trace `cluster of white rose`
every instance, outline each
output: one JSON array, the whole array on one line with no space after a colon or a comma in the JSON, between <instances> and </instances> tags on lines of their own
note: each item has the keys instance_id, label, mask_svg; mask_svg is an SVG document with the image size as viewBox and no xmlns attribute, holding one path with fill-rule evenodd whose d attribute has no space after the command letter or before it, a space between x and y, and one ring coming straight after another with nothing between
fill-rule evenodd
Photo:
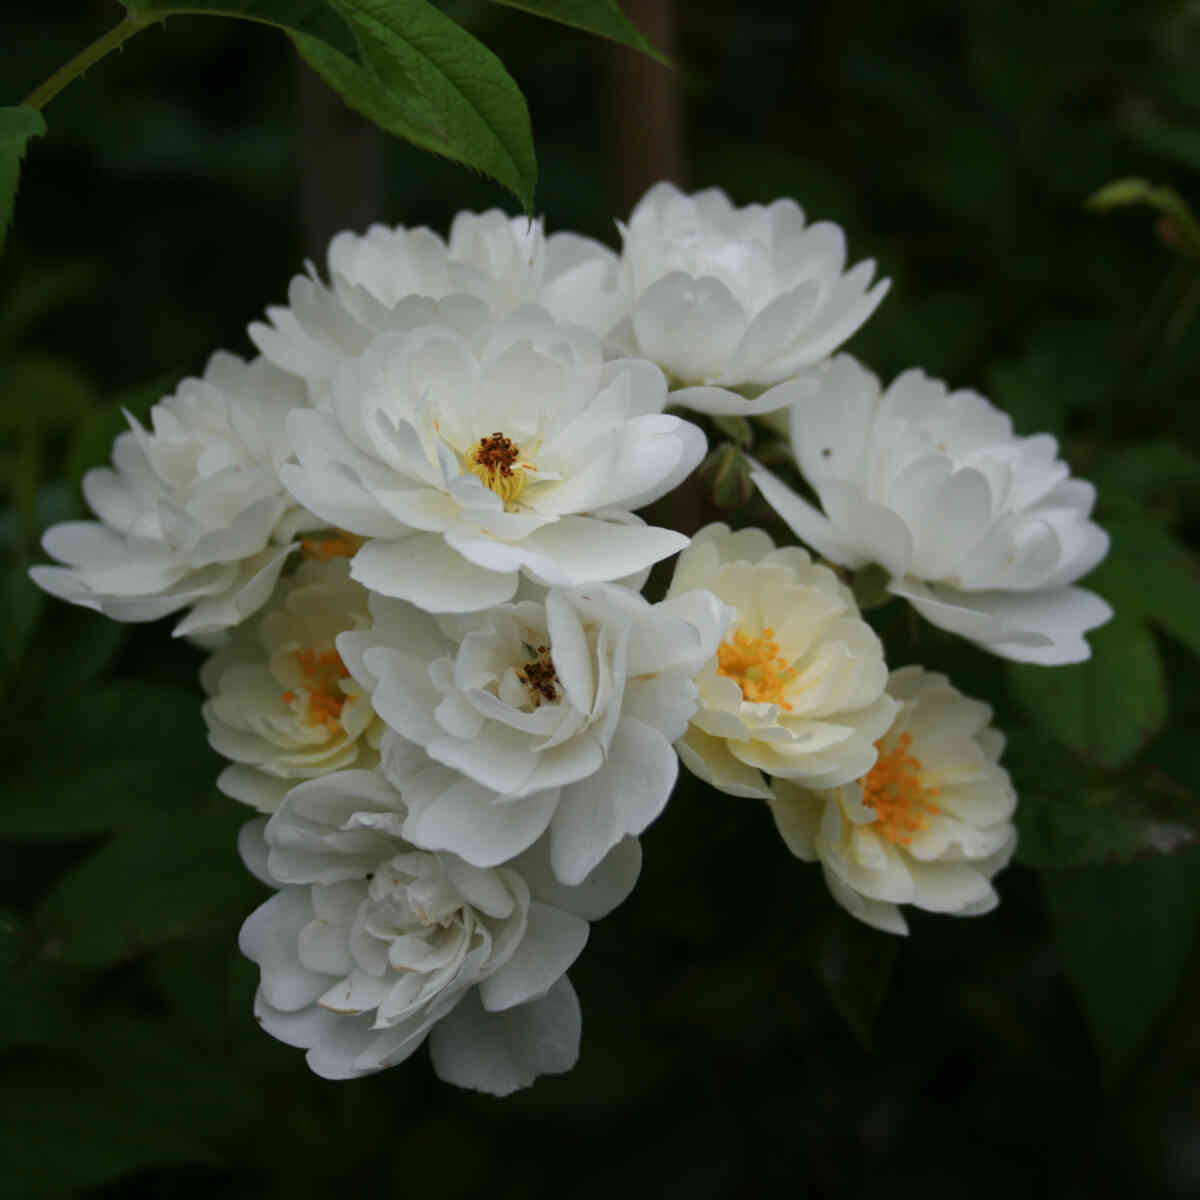
<instances>
[{"instance_id":1,"label":"cluster of white rose","mask_svg":"<svg viewBox=\"0 0 1200 1200\"><path fill-rule=\"evenodd\" d=\"M821 864L833 896L869 925L903 934L902 904L953 914L983 913L997 902L990 880L1014 851L1014 797L989 709L918 666L892 671L845 578L872 563L924 618L1007 658L1055 665L1087 657L1083 633L1110 615L1104 601L1071 585L1103 557L1108 539L1089 519L1094 489L1070 477L1050 436L1022 438L986 399L907 371L886 389L850 356L829 357L871 314L887 290L868 261L847 271L841 229L807 221L793 201L737 209L716 189L690 196L661 183L620 227L623 251L494 212L458 215L447 242L428 230L378 227L332 240L326 284L312 268L249 334L262 355L249 364L223 353L115 441L111 468L89 472L83 490L99 520L55 525L44 546L63 566L33 568L35 581L57 596L131 622L184 612L175 629L212 651L202 673L210 742L228 761L219 788L262 813L241 836L244 861L276 893L245 921L240 946L262 971L255 1012L269 1034L307 1050L311 1069L328 1078L355 1078L402 1061L427 1039L436 1073L452 1082L501 1095L576 1061L580 1006L566 976L596 920L627 898L640 870L639 836L666 806L682 762L719 791L765 801L791 851ZM820 507L756 464L751 476L784 522L832 567L755 529L710 525L691 538L633 515L693 473L709 448L703 430L668 407L716 416L788 413L793 460ZM652 564L681 552L668 593L656 604L639 595Z\"/></svg>"}]
</instances>

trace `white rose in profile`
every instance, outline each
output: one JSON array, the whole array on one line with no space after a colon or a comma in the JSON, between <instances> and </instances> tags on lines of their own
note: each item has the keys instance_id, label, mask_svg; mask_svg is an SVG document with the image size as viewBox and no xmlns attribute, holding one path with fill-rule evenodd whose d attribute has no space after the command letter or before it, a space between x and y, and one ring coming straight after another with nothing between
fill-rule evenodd
<instances>
[{"instance_id":1,"label":"white rose in profile","mask_svg":"<svg viewBox=\"0 0 1200 1200\"><path fill-rule=\"evenodd\" d=\"M359 358L348 361L333 379L330 412L297 411L287 425L298 462L284 466L281 477L296 499L331 524L367 539L352 561L352 576L369 588L435 612L475 611L512 599L522 572L545 586L571 586L616 580L642 570L688 544L685 535L635 521L629 513L674 488L699 463L707 444L699 428L662 411L668 397L662 373L650 363L635 360L604 363L596 340L580 328L556 325L542 310L523 309L498 325L462 326L435 322L432 309L414 302L411 327L378 337Z\"/></svg>"},{"instance_id":2,"label":"white rose in profile","mask_svg":"<svg viewBox=\"0 0 1200 1200\"><path fill-rule=\"evenodd\" d=\"M418 850L399 833L407 812L402 797L374 772L339 772L295 787L269 822L251 822L238 841L250 870L279 891L248 918L241 931L240 948L262 971L254 1012L265 1030L286 1043L304 1048L312 1071L328 1079L352 1079L398 1064L429 1039L434 1069L448 1082L500 1095L528 1085L540 1074L563 1072L575 1064L580 1038L580 1008L565 973L587 942L589 920L603 915L628 895L640 869L640 850L631 838L614 849L585 888L568 889L551 880L540 849L495 869L476 868L449 853Z\"/></svg>"},{"instance_id":3,"label":"white rose in profile","mask_svg":"<svg viewBox=\"0 0 1200 1200\"><path fill-rule=\"evenodd\" d=\"M423 848L449 851L478 867L504 864L549 831L550 859L556 876L566 884L579 885L623 836L639 834L661 813L679 771L672 743L682 735L697 706L697 689L691 678L715 652L731 615L710 593L699 591L654 606L622 586L551 590L542 601L516 601L467 618L433 618L405 604L372 596L373 628L339 635L337 646L352 675L369 691L374 709L393 732L382 740L382 771L404 790L408 810L403 836Z\"/></svg>"},{"instance_id":4,"label":"white rose in profile","mask_svg":"<svg viewBox=\"0 0 1200 1200\"><path fill-rule=\"evenodd\" d=\"M845 354L821 371L819 392L796 402L791 410L791 439L796 462L821 502L821 512L760 466L751 472L754 483L796 535L832 562L852 568L878 563L890 573L889 592L906 598L926 619L1005 658L1048 665L1077 662L1091 655L1083 633L1109 619L1112 610L1101 598L1072 584L1098 564L1108 550L1108 535L1088 518L1096 498L1092 484L1072 478L1052 436L1015 437L1009 418L976 392L954 391L916 370L904 371L884 392L875 376Z\"/></svg>"},{"instance_id":5,"label":"white rose in profile","mask_svg":"<svg viewBox=\"0 0 1200 1200\"><path fill-rule=\"evenodd\" d=\"M321 524L297 506L279 481L278 466L291 453L284 427L288 413L307 404L304 390L290 377L261 359L250 364L222 351L211 358L202 378L189 378L152 409L150 431L130 417L131 430L116 437L111 468L91 469L83 479L84 496L100 521L72 521L52 526L42 539L46 552L66 566L33 566L30 577L48 593L122 621L149 621L184 608L189 610L174 628L175 635L208 635L236 625L268 602L297 530Z\"/></svg>"},{"instance_id":6,"label":"white rose in profile","mask_svg":"<svg viewBox=\"0 0 1200 1200\"><path fill-rule=\"evenodd\" d=\"M658 183L638 203L621 231L624 241L620 267L629 314L611 336L622 352L646 357L664 369L681 390L673 399L707 413L760 413L783 407L811 386L793 377L830 355L866 321L887 292L887 280L870 287L875 263L866 260L844 274L846 251L843 231L830 221L807 224L802 209L790 199L736 209L723 191L714 188L686 196L670 183ZM759 393L752 401L732 393L732 387Z\"/></svg>"},{"instance_id":7,"label":"white rose in profile","mask_svg":"<svg viewBox=\"0 0 1200 1200\"><path fill-rule=\"evenodd\" d=\"M962 916L987 913L999 902L990 880L1010 859L1017 843L1012 817L1017 800L1007 773L999 764L1005 738L990 725L991 708L954 690L945 676L912 666L892 672L887 691L901 706L892 726L878 743L878 760L861 779L831 790L811 790L789 780L775 779L771 807L779 831L792 852L805 861L820 861L832 896L854 916L883 931L905 934L908 927L898 905L909 904L929 911Z\"/></svg>"},{"instance_id":8,"label":"white rose in profile","mask_svg":"<svg viewBox=\"0 0 1200 1200\"><path fill-rule=\"evenodd\" d=\"M734 532L722 523L702 528L679 559L667 598L705 587L737 613L729 634L696 677L701 704L677 750L686 766L715 787L737 796L771 798L762 771L819 789L846 783L867 772L876 759L875 741L886 731L899 705L885 693L887 672L880 640L860 616L852 595L829 568L815 564L799 546L776 549L767 533L753 527Z\"/></svg>"}]
</instances>

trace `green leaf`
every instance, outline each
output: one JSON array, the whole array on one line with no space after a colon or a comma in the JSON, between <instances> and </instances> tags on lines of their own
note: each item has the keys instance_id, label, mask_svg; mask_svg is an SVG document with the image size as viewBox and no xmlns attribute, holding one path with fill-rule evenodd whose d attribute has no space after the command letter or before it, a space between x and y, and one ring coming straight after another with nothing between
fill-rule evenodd
<instances>
[{"instance_id":1,"label":"green leaf","mask_svg":"<svg viewBox=\"0 0 1200 1200\"><path fill-rule=\"evenodd\" d=\"M1112 551L1087 582L1106 597L1122 617L1137 618L1161 628L1200 656L1200 562L1177 541L1163 523L1152 514L1140 511L1126 511L1108 518L1105 523L1112 537Z\"/></svg>"},{"instance_id":2,"label":"green leaf","mask_svg":"<svg viewBox=\"0 0 1200 1200\"><path fill-rule=\"evenodd\" d=\"M131 824L160 813L176 811L212 792L220 763L205 742L197 694L189 689L130 682L118 682L52 698L47 712L10 729L5 759L19 764L0 778L5 800L0 807L0 836L81 836Z\"/></svg>"},{"instance_id":3,"label":"green leaf","mask_svg":"<svg viewBox=\"0 0 1200 1200\"><path fill-rule=\"evenodd\" d=\"M1122 864L1047 873L1041 877L1065 971L1079 995L1083 1010L1107 1069L1113 1074L1126 1064L1169 1004L1189 957L1200 923L1200 853L1190 851Z\"/></svg>"},{"instance_id":4,"label":"green leaf","mask_svg":"<svg viewBox=\"0 0 1200 1200\"><path fill-rule=\"evenodd\" d=\"M1168 701L1163 666L1152 635L1135 617L1120 615L1089 636L1093 654L1086 662L1053 668L1017 663L1006 664L1009 686L1017 702L1058 740L1098 766L1119 767L1133 759L1166 722Z\"/></svg>"},{"instance_id":5,"label":"green leaf","mask_svg":"<svg viewBox=\"0 0 1200 1200\"><path fill-rule=\"evenodd\" d=\"M1125 504L1136 501L1147 502L1163 497L1172 498L1177 491L1189 489L1200 495L1200 457L1172 438L1160 438L1128 446L1106 456L1100 464L1090 472L1090 478L1097 487L1102 505Z\"/></svg>"},{"instance_id":6,"label":"green leaf","mask_svg":"<svg viewBox=\"0 0 1200 1200\"><path fill-rule=\"evenodd\" d=\"M6 233L13 214L19 178L21 160L31 139L46 133L45 121L39 111L22 106L0 108L0 250L2 250Z\"/></svg>"},{"instance_id":7,"label":"green leaf","mask_svg":"<svg viewBox=\"0 0 1200 1200\"><path fill-rule=\"evenodd\" d=\"M538 16L612 40L640 51L666 65L671 65L669 60L655 48L621 10L615 0L493 0L493 2Z\"/></svg>"},{"instance_id":8,"label":"green leaf","mask_svg":"<svg viewBox=\"0 0 1200 1200\"><path fill-rule=\"evenodd\" d=\"M811 965L835 1009L846 1022L864 1048L870 1049L872 1027L890 981L900 944L896 937L876 930L853 918L838 906L830 903L823 918L815 928L808 946Z\"/></svg>"},{"instance_id":9,"label":"green leaf","mask_svg":"<svg viewBox=\"0 0 1200 1200\"><path fill-rule=\"evenodd\" d=\"M1166 828L1147 803L1148 791L1141 781L1090 770L1072 756L1065 755L1040 729L1019 726L1006 728L1007 742L1003 763L1010 774L1019 799L1015 820L1019 835L1016 858L1027 866L1045 868L1081 866L1099 862L1125 860L1158 847Z\"/></svg>"},{"instance_id":10,"label":"green leaf","mask_svg":"<svg viewBox=\"0 0 1200 1200\"><path fill-rule=\"evenodd\" d=\"M245 870L236 851L236 836L248 813L226 802L217 807L190 811L173 811L172 797L163 796L166 810L144 818L135 826L113 837L106 845L58 880L38 909L35 922L43 938L46 956L74 966L106 966L148 949L250 912L262 888Z\"/></svg>"},{"instance_id":11,"label":"green leaf","mask_svg":"<svg viewBox=\"0 0 1200 1200\"><path fill-rule=\"evenodd\" d=\"M191 1163L220 1163L214 1153L176 1131L161 1127L154 1113L131 1113L127 1107L115 1102L111 1088L82 1064L60 1055L42 1055L34 1062L20 1061L6 1072L6 1086L0 1093L0 1159L5 1165L0 1194L10 1198L74 1193L113 1181L131 1173L153 1167Z\"/></svg>"},{"instance_id":12,"label":"green leaf","mask_svg":"<svg viewBox=\"0 0 1200 1200\"><path fill-rule=\"evenodd\" d=\"M522 94L497 57L425 0L329 0L353 28L361 50L362 64L307 35L291 35L302 56L339 92L347 104L386 129L426 149L489 174L516 195L527 211L532 209L537 173L529 114Z\"/></svg>"},{"instance_id":13,"label":"green leaf","mask_svg":"<svg viewBox=\"0 0 1200 1200\"><path fill-rule=\"evenodd\" d=\"M1113 768L1125 765L1163 728L1167 715L1167 695L1162 659L1149 627L1159 627L1200 656L1200 570L1195 559L1176 542L1164 525L1148 513L1136 510L1119 512L1106 522L1113 542L1111 552L1087 583L1112 603L1116 615L1109 624L1088 635L1093 654L1085 663L1049 668L1013 663L1005 665L1010 689L1017 702L1055 737L1096 765Z\"/></svg>"},{"instance_id":14,"label":"green leaf","mask_svg":"<svg viewBox=\"0 0 1200 1200\"><path fill-rule=\"evenodd\" d=\"M121 0L133 20L139 21L164 20L171 17L201 15L242 19L275 26L290 33L297 32L319 39L348 55L357 54L356 43L351 32L326 0L184 0Z\"/></svg>"},{"instance_id":15,"label":"green leaf","mask_svg":"<svg viewBox=\"0 0 1200 1200\"><path fill-rule=\"evenodd\" d=\"M537 173L529 114L520 90L496 55L426 0L205 0L184 4L144 0L125 5L137 19L163 19L184 14L236 17L277 26L288 33L301 55L336 89L347 104L383 128L422 147L490 175L515 194L528 212L532 210Z\"/></svg>"}]
</instances>

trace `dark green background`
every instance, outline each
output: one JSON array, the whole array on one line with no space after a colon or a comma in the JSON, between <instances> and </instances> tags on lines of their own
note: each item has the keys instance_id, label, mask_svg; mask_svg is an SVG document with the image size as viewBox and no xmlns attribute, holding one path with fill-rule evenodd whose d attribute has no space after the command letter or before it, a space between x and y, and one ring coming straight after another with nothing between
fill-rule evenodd
<instances>
[{"instance_id":1,"label":"dark green background","mask_svg":"<svg viewBox=\"0 0 1200 1200\"><path fill-rule=\"evenodd\" d=\"M1099 218L1082 201L1112 177L1142 174L1200 202L1200 17L1182 3L860 0L856 4L680 3L690 185L721 184L740 204L787 194L846 227L854 257L877 256L894 289L852 348L886 377L911 364L985 392L1012 413L1019 432L1055 431L1076 471L1101 483L1100 519L1115 531L1114 553L1094 583L1120 610L1088 668L1013 670L890 607L873 612L897 664L920 661L995 704L1022 799L1020 863L1001 876L999 912L964 922L916 913L904 945L852 923L828 902L817 871L789 857L762 807L685 784L644 842L647 865L635 896L594 931L573 976L583 1002L585 1031L579 1067L501 1103L439 1084L423 1056L370 1080L330 1085L308 1075L301 1054L260 1034L249 1012L255 972L235 952L237 925L264 892L239 867L231 841L244 814L212 788L219 761L204 746L193 650L168 638L168 624L130 629L37 597L23 577L44 524L79 512L78 475L104 458L123 404L140 412L219 346L250 353L245 324L281 298L302 257L300 128L291 48L281 35L236 22L179 18L141 35L49 105L50 136L32 145L0 279L0 448L4 469L0 772L0 1194L16 1196L606 1196L640 1187L657 1196L1186 1197L1200 1192L1199 702L1200 600L1190 551L1200 527L1200 273L1146 209ZM606 46L485 2L444 5L501 56L530 100L541 170L538 206L551 224L615 240ZM0 103L13 103L120 15L116 5L11 0L0 19ZM398 144L388 148L383 220L446 228L453 211L510 202L484 179ZM767 521L753 503L735 519Z\"/></svg>"}]
</instances>

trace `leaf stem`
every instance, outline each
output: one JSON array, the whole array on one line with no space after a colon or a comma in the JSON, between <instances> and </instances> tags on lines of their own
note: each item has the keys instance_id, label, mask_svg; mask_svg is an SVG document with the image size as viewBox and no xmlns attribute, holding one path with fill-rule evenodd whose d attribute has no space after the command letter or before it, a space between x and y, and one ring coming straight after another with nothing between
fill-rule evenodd
<instances>
[{"instance_id":1,"label":"leaf stem","mask_svg":"<svg viewBox=\"0 0 1200 1200\"><path fill-rule=\"evenodd\" d=\"M128 39L159 19L157 15L149 18L135 17L131 14L118 25L92 43L60 68L24 99L23 106L40 110L63 89L97 62L119 47Z\"/></svg>"}]
</instances>

